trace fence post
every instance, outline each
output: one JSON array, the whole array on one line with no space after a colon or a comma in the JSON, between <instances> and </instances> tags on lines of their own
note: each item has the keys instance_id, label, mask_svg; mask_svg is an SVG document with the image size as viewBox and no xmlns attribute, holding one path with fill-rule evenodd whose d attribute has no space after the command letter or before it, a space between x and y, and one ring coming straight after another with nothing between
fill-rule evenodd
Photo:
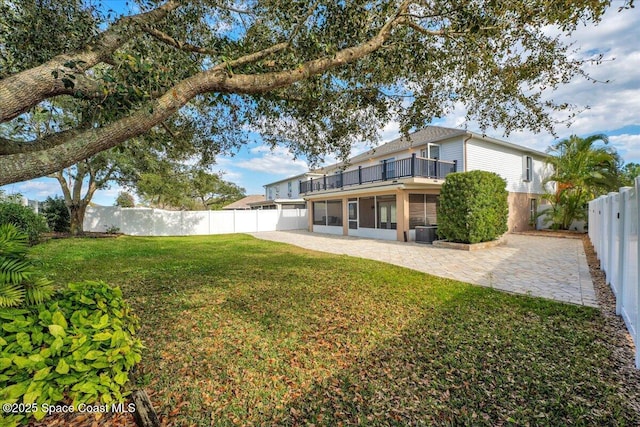
<instances>
[{"instance_id":1,"label":"fence post","mask_svg":"<svg viewBox=\"0 0 640 427\"><path fill-rule=\"evenodd\" d=\"M382 180L385 181L387 180L387 160L383 160L382 171Z\"/></svg>"},{"instance_id":2,"label":"fence post","mask_svg":"<svg viewBox=\"0 0 640 427\"><path fill-rule=\"evenodd\" d=\"M362 166L358 166L358 184L361 185L362 183Z\"/></svg>"},{"instance_id":3,"label":"fence post","mask_svg":"<svg viewBox=\"0 0 640 427\"><path fill-rule=\"evenodd\" d=\"M635 297L635 306L636 318L634 319L635 323L635 330L636 336L634 342L636 350L635 361L636 369L640 369L640 347L638 339L640 336L638 329L640 326L640 271L638 270L640 265L640 187L640 177L636 177L635 182L635 200L632 201L635 205L636 218L631 218L636 222L635 226L636 232L636 238L635 242L636 246L636 259L634 260L636 272L635 283L630 284L636 288Z\"/></svg>"},{"instance_id":4,"label":"fence post","mask_svg":"<svg viewBox=\"0 0 640 427\"><path fill-rule=\"evenodd\" d=\"M620 195L618 207L620 214L620 220L618 226L619 237L618 258L617 266L618 270L618 283L615 284L616 294L616 315L622 315L622 305L624 290L623 292L624 276L624 262L626 255L626 240L624 231L625 229L625 222L629 216L626 215L627 205L625 200L627 189L621 187L620 191Z\"/></svg>"}]
</instances>

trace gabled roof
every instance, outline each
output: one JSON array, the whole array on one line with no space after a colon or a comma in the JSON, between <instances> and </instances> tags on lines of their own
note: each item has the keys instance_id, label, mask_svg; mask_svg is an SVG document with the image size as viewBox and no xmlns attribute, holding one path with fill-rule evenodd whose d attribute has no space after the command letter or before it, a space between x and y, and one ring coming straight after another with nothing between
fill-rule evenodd
<instances>
[{"instance_id":1,"label":"gabled roof","mask_svg":"<svg viewBox=\"0 0 640 427\"><path fill-rule=\"evenodd\" d=\"M223 207L222 209L227 210L236 210L249 209L251 208L250 203L265 201L265 195L249 195L237 201Z\"/></svg>"},{"instance_id":2,"label":"gabled roof","mask_svg":"<svg viewBox=\"0 0 640 427\"><path fill-rule=\"evenodd\" d=\"M355 163L369 159L373 155L380 156L385 154L389 154L404 150L416 146L439 141L450 138L467 134L467 130L449 128L436 126L428 126L409 135L408 138L402 137L396 139L351 158L349 162Z\"/></svg>"}]
</instances>

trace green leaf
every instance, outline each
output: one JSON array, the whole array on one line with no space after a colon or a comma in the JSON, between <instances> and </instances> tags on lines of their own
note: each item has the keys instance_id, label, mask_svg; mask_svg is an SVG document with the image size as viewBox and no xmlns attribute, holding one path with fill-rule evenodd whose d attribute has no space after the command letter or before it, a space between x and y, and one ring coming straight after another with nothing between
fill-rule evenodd
<instances>
[{"instance_id":1,"label":"green leaf","mask_svg":"<svg viewBox=\"0 0 640 427\"><path fill-rule=\"evenodd\" d=\"M13 361L9 358L3 357L4 358L0 358L0 371L1 371L11 366L12 362Z\"/></svg>"},{"instance_id":2,"label":"green leaf","mask_svg":"<svg viewBox=\"0 0 640 427\"><path fill-rule=\"evenodd\" d=\"M44 380L48 375L50 373L51 367L47 367L42 369L41 369L34 374L33 379L35 381Z\"/></svg>"},{"instance_id":3,"label":"green leaf","mask_svg":"<svg viewBox=\"0 0 640 427\"><path fill-rule=\"evenodd\" d=\"M103 351L95 350L91 350L85 354L84 359L89 360L95 360L104 355L104 353Z\"/></svg>"},{"instance_id":4,"label":"green leaf","mask_svg":"<svg viewBox=\"0 0 640 427\"><path fill-rule=\"evenodd\" d=\"M33 391L25 393L23 396L23 403L28 404L34 403L38 397L42 394L43 390L40 383L38 383L38 387L36 387Z\"/></svg>"},{"instance_id":5,"label":"green leaf","mask_svg":"<svg viewBox=\"0 0 640 427\"><path fill-rule=\"evenodd\" d=\"M124 385L128 380L128 376L127 373L123 372L121 372L115 376L114 379L115 382L120 385Z\"/></svg>"},{"instance_id":6,"label":"green leaf","mask_svg":"<svg viewBox=\"0 0 640 427\"><path fill-rule=\"evenodd\" d=\"M91 326L96 329L101 329L105 327L109 324L109 316L108 314L104 314L100 319L98 323L96 324L92 324Z\"/></svg>"},{"instance_id":7,"label":"green leaf","mask_svg":"<svg viewBox=\"0 0 640 427\"><path fill-rule=\"evenodd\" d=\"M54 355L58 354L63 347L64 343L61 337L59 336L55 338L55 339L51 344L50 349L52 354Z\"/></svg>"},{"instance_id":8,"label":"green leaf","mask_svg":"<svg viewBox=\"0 0 640 427\"><path fill-rule=\"evenodd\" d=\"M56 372L60 374L67 374L69 371L69 366L65 361L64 359L60 359L56 368Z\"/></svg>"},{"instance_id":9,"label":"green leaf","mask_svg":"<svg viewBox=\"0 0 640 427\"><path fill-rule=\"evenodd\" d=\"M54 337L65 337L66 335L64 328L61 326L56 324L48 325L49 331Z\"/></svg>"},{"instance_id":10,"label":"green leaf","mask_svg":"<svg viewBox=\"0 0 640 427\"><path fill-rule=\"evenodd\" d=\"M104 332L100 333L97 333L93 335L92 340L95 341L104 341L109 340L112 338L112 334L109 332Z\"/></svg>"},{"instance_id":11,"label":"green leaf","mask_svg":"<svg viewBox=\"0 0 640 427\"><path fill-rule=\"evenodd\" d=\"M16 341L19 346L25 351L28 351L32 348L31 343L30 335L24 332L18 332L16 335Z\"/></svg>"},{"instance_id":12,"label":"green leaf","mask_svg":"<svg viewBox=\"0 0 640 427\"><path fill-rule=\"evenodd\" d=\"M58 325L65 329L69 328L68 327L68 324L66 320L64 315L60 311L56 311L52 316L52 320L53 324Z\"/></svg>"},{"instance_id":13,"label":"green leaf","mask_svg":"<svg viewBox=\"0 0 640 427\"><path fill-rule=\"evenodd\" d=\"M2 390L3 397L8 400L16 399L23 395L27 390L32 380L28 380L26 381L9 386L3 389Z\"/></svg>"}]
</instances>

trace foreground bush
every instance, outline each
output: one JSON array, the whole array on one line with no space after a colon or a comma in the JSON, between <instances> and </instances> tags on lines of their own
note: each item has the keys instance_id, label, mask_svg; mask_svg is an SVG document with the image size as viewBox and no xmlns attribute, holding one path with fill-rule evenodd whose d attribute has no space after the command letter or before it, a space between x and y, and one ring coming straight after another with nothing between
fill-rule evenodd
<instances>
[{"instance_id":1,"label":"foreground bush","mask_svg":"<svg viewBox=\"0 0 640 427\"><path fill-rule=\"evenodd\" d=\"M508 209L508 197L505 180L495 173L483 171L469 171L471 172L457 173L448 175L441 189L438 211L438 233L440 237L454 242L471 243L476 243L494 240L507 231Z\"/></svg>"},{"instance_id":2,"label":"foreground bush","mask_svg":"<svg viewBox=\"0 0 640 427\"><path fill-rule=\"evenodd\" d=\"M69 404L77 408L81 403L92 404L108 404L123 401L127 393L124 387L129 378L128 373L134 365L141 360L142 343L134 337L137 326L137 319L123 299L120 289L111 287L101 282L70 283L67 289L56 295L52 301L27 309L0 309L2 324L0 331L0 404L23 404L35 411L24 413L4 414L9 426L24 423L32 416L39 420L45 416L42 405Z\"/></svg>"},{"instance_id":3,"label":"foreground bush","mask_svg":"<svg viewBox=\"0 0 640 427\"><path fill-rule=\"evenodd\" d=\"M27 256L28 242L27 235L21 232L12 224L1 224L0 229L0 307L14 307L24 304L38 304L48 300L53 292L52 283L41 275Z\"/></svg>"},{"instance_id":4,"label":"foreground bush","mask_svg":"<svg viewBox=\"0 0 640 427\"><path fill-rule=\"evenodd\" d=\"M39 242L41 234L48 231L48 227L45 218L37 214L30 207L21 205L15 198L9 197L0 197L0 224L13 224L28 235L29 243L33 245Z\"/></svg>"}]
</instances>

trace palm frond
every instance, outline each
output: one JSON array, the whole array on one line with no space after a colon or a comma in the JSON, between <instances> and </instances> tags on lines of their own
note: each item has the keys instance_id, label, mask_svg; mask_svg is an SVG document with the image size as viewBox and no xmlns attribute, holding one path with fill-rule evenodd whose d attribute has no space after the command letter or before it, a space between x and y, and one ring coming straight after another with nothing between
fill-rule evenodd
<instances>
[{"instance_id":1,"label":"palm frond","mask_svg":"<svg viewBox=\"0 0 640 427\"><path fill-rule=\"evenodd\" d=\"M4 259L0 256L0 284L8 283L13 284L18 284L30 278L34 273L31 265L28 260L12 259Z\"/></svg>"},{"instance_id":2,"label":"palm frond","mask_svg":"<svg viewBox=\"0 0 640 427\"><path fill-rule=\"evenodd\" d=\"M23 286L16 284L5 284L0 286L0 307L14 307L20 304L24 301L26 292Z\"/></svg>"},{"instance_id":3,"label":"palm frond","mask_svg":"<svg viewBox=\"0 0 640 427\"><path fill-rule=\"evenodd\" d=\"M41 277L31 283L23 284L26 291L26 299L28 303L33 304L39 304L45 301L51 297L54 292L54 288L51 281L45 278Z\"/></svg>"}]
</instances>

